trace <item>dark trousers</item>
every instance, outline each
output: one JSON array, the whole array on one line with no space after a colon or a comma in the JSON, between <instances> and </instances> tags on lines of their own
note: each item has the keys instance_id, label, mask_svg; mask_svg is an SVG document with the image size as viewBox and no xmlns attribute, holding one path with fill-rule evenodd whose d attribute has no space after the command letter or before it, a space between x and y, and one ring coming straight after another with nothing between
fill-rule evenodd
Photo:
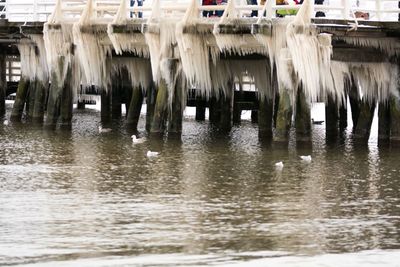
<instances>
[{"instance_id":1,"label":"dark trousers","mask_svg":"<svg viewBox=\"0 0 400 267\"><path fill-rule=\"evenodd\" d=\"M143 6L143 0L137 0L138 4L138 6ZM135 1L135 0L131 0L130 3L131 8L133 5L134 7ZM142 18L142 14L143 16L142 12L139 12L138 17L141 18ZM131 12L130 15L131 19L133 16L134 12Z\"/></svg>"}]
</instances>

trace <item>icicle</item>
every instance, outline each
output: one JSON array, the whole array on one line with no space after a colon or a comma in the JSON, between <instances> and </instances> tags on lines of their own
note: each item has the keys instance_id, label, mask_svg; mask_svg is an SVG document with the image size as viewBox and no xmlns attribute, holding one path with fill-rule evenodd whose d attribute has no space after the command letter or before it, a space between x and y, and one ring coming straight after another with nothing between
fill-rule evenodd
<instances>
[{"instance_id":1,"label":"icicle","mask_svg":"<svg viewBox=\"0 0 400 267\"><path fill-rule=\"evenodd\" d=\"M148 59L136 58L113 58L113 72L120 72L122 68L126 68L129 74L129 77L133 88L141 87L145 92L151 85L152 80L151 71L150 61Z\"/></svg>"},{"instance_id":2,"label":"icicle","mask_svg":"<svg viewBox=\"0 0 400 267\"><path fill-rule=\"evenodd\" d=\"M102 88L106 88L110 78L106 63L107 54L111 54L111 47L104 45L108 38L106 35L95 32L90 33L82 32L81 28L85 26L91 26L91 19L94 12L93 4L93 0L88 0L87 4L78 22L73 25L73 34L74 40L77 50L77 55L82 70L86 80L89 84L93 84Z\"/></svg>"},{"instance_id":3,"label":"icicle","mask_svg":"<svg viewBox=\"0 0 400 267\"><path fill-rule=\"evenodd\" d=\"M197 0L192 0L191 4L187 10L181 22L178 23L176 27L176 37L180 53L183 70L188 81L193 87L199 88L203 96L209 97L211 90L211 82L209 60L209 52L205 36L201 34L193 33L183 33L184 27L187 26L195 26L198 19L199 9Z\"/></svg>"},{"instance_id":4,"label":"icicle","mask_svg":"<svg viewBox=\"0 0 400 267\"><path fill-rule=\"evenodd\" d=\"M108 24L107 30L108 36L112 44L116 54L121 55L124 51L133 53L141 57L147 58L150 56L148 47L144 36L141 32L139 33L114 33L112 29L112 25L124 25L134 23L136 23L141 26L142 19L134 19L128 20L127 16L128 12L127 4L126 0L122 0L119 7L117 14L116 14L112 23ZM142 29L138 29L139 32Z\"/></svg>"},{"instance_id":5,"label":"icicle","mask_svg":"<svg viewBox=\"0 0 400 267\"><path fill-rule=\"evenodd\" d=\"M398 43L397 39L393 38L377 38L357 37L341 37L336 39L341 40L349 44L362 47L372 47L380 50L390 56L399 56L400 54L398 47Z\"/></svg>"},{"instance_id":6,"label":"icicle","mask_svg":"<svg viewBox=\"0 0 400 267\"><path fill-rule=\"evenodd\" d=\"M251 40L253 35L245 35L246 39L243 36L235 34L225 34L220 32L221 25L228 24L240 25L242 22L239 18L239 13L236 9L235 0L229 0L224 12L219 22L215 24L213 32L218 46L221 52L224 52L230 54L237 54L242 56L245 55L257 53L262 54L268 54L264 47L260 45L256 40Z\"/></svg>"}]
</instances>

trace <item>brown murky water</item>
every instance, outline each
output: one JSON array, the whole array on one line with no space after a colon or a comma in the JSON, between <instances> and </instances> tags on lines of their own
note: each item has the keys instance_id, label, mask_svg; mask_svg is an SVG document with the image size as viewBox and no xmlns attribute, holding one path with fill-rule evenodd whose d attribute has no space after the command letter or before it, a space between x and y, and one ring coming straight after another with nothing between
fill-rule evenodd
<instances>
[{"instance_id":1,"label":"brown murky water","mask_svg":"<svg viewBox=\"0 0 400 267\"><path fill-rule=\"evenodd\" d=\"M298 148L292 143L289 148L269 147L258 140L257 125L246 122L234 128L229 136L225 137L211 132L207 123L199 123L190 118L185 119L181 140L162 139L148 139L142 144L133 144L123 125L106 134L98 134L99 114L96 110L75 113L72 132L50 132L26 126L0 125L0 266L184 266L224 265L249 266L399 266L400 246L400 149L378 149L373 139L367 147L355 147L349 139L340 144L327 146L324 139L324 126L315 126L312 147ZM298 156L311 153L312 163L303 163ZM147 150L160 151L160 156L150 159L146 157ZM273 165L280 160L284 162L283 171L277 171ZM145 136L143 120L139 128L140 136Z\"/></svg>"}]
</instances>

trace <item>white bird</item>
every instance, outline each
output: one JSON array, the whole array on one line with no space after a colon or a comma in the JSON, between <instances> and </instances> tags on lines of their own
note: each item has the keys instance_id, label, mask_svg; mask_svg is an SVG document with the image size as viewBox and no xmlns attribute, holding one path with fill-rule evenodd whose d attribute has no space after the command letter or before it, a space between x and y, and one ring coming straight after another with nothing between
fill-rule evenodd
<instances>
[{"instance_id":1,"label":"white bird","mask_svg":"<svg viewBox=\"0 0 400 267\"><path fill-rule=\"evenodd\" d=\"M110 128L104 128L101 126L98 127L99 133L107 133L112 131L112 129Z\"/></svg>"},{"instance_id":2,"label":"white bird","mask_svg":"<svg viewBox=\"0 0 400 267\"><path fill-rule=\"evenodd\" d=\"M311 155L306 155L308 156L300 156L300 157L302 161L311 162L312 160Z\"/></svg>"},{"instance_id":3,"label":"white bird","mask_svg":"<svg viewBox=\"0 0 400 267\"><path fill-rule=\"evenodd\" d=\"M283 162L281 161L276 163L275 162L275 166L277 170L282 170L284 165L283 166Z\"/></svg>"},{"instance_id":4,"label":"white bird","mask_svg":"<svg viewBox=\"0 0 400 267\"><path fill-rule=\"evenodd\" d=\"M9 125L9 121L8 120L4 120L3 123L3 125L8 126Z\"/></svg>"},{"instance_id":5,"label":"white bird","mask_svg":"<svg viewBox=\"0 0 400 267\"><path fill-rule=\"evenodd\" d=\"M132 138L132 142L135 144L139 144L144 142L146 140L143 138L137 138L136 135L132 135L131 138Z\"/></svg>"},{"instance_id":6,"label":"white bird","mask_svg":"<svg viewBox=\"0 0 400 267\"><path fill-rule=\"evenodd\" d=\"M146 157L155 157L159 155L159 152L154 152L149 150L149 152L148 150L146 155L148 156Z\"/></svg>"}]
</instances>

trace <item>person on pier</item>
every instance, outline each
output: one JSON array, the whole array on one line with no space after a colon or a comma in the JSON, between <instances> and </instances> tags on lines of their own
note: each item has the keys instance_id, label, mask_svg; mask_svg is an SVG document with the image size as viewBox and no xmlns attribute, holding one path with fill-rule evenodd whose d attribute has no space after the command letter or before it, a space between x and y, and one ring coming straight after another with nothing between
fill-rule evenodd
<instances>
[{"instance_id":1,"label":"person on pier","mask_svg":"<svg viewBox=\"0 0 400 267\"><path fill-rule=\"evenodd\" d=\"M217 1L215 0L202 0L202 4L203 6L210 5L217 5ZM211 17L215 15L214 12L215 11L203 11L203 17Z\"/></svg>"},{"instance_id":2,"label":"person on pier","mask_svg":"<svg viewBox=\"0 0 400 267\"><path fill-rule=\"evenodd\" d=\"M143 1L145 0L137 0L138 6L143 6ZM133 7L135 3L135 0L131 0L130 2L130 6ZM138 18L142 18L143 15L142 12L138 12ZM131 18L133 18L133 14L136 12L131 12L130 15Z\"/></svg>"}]
</instances>

